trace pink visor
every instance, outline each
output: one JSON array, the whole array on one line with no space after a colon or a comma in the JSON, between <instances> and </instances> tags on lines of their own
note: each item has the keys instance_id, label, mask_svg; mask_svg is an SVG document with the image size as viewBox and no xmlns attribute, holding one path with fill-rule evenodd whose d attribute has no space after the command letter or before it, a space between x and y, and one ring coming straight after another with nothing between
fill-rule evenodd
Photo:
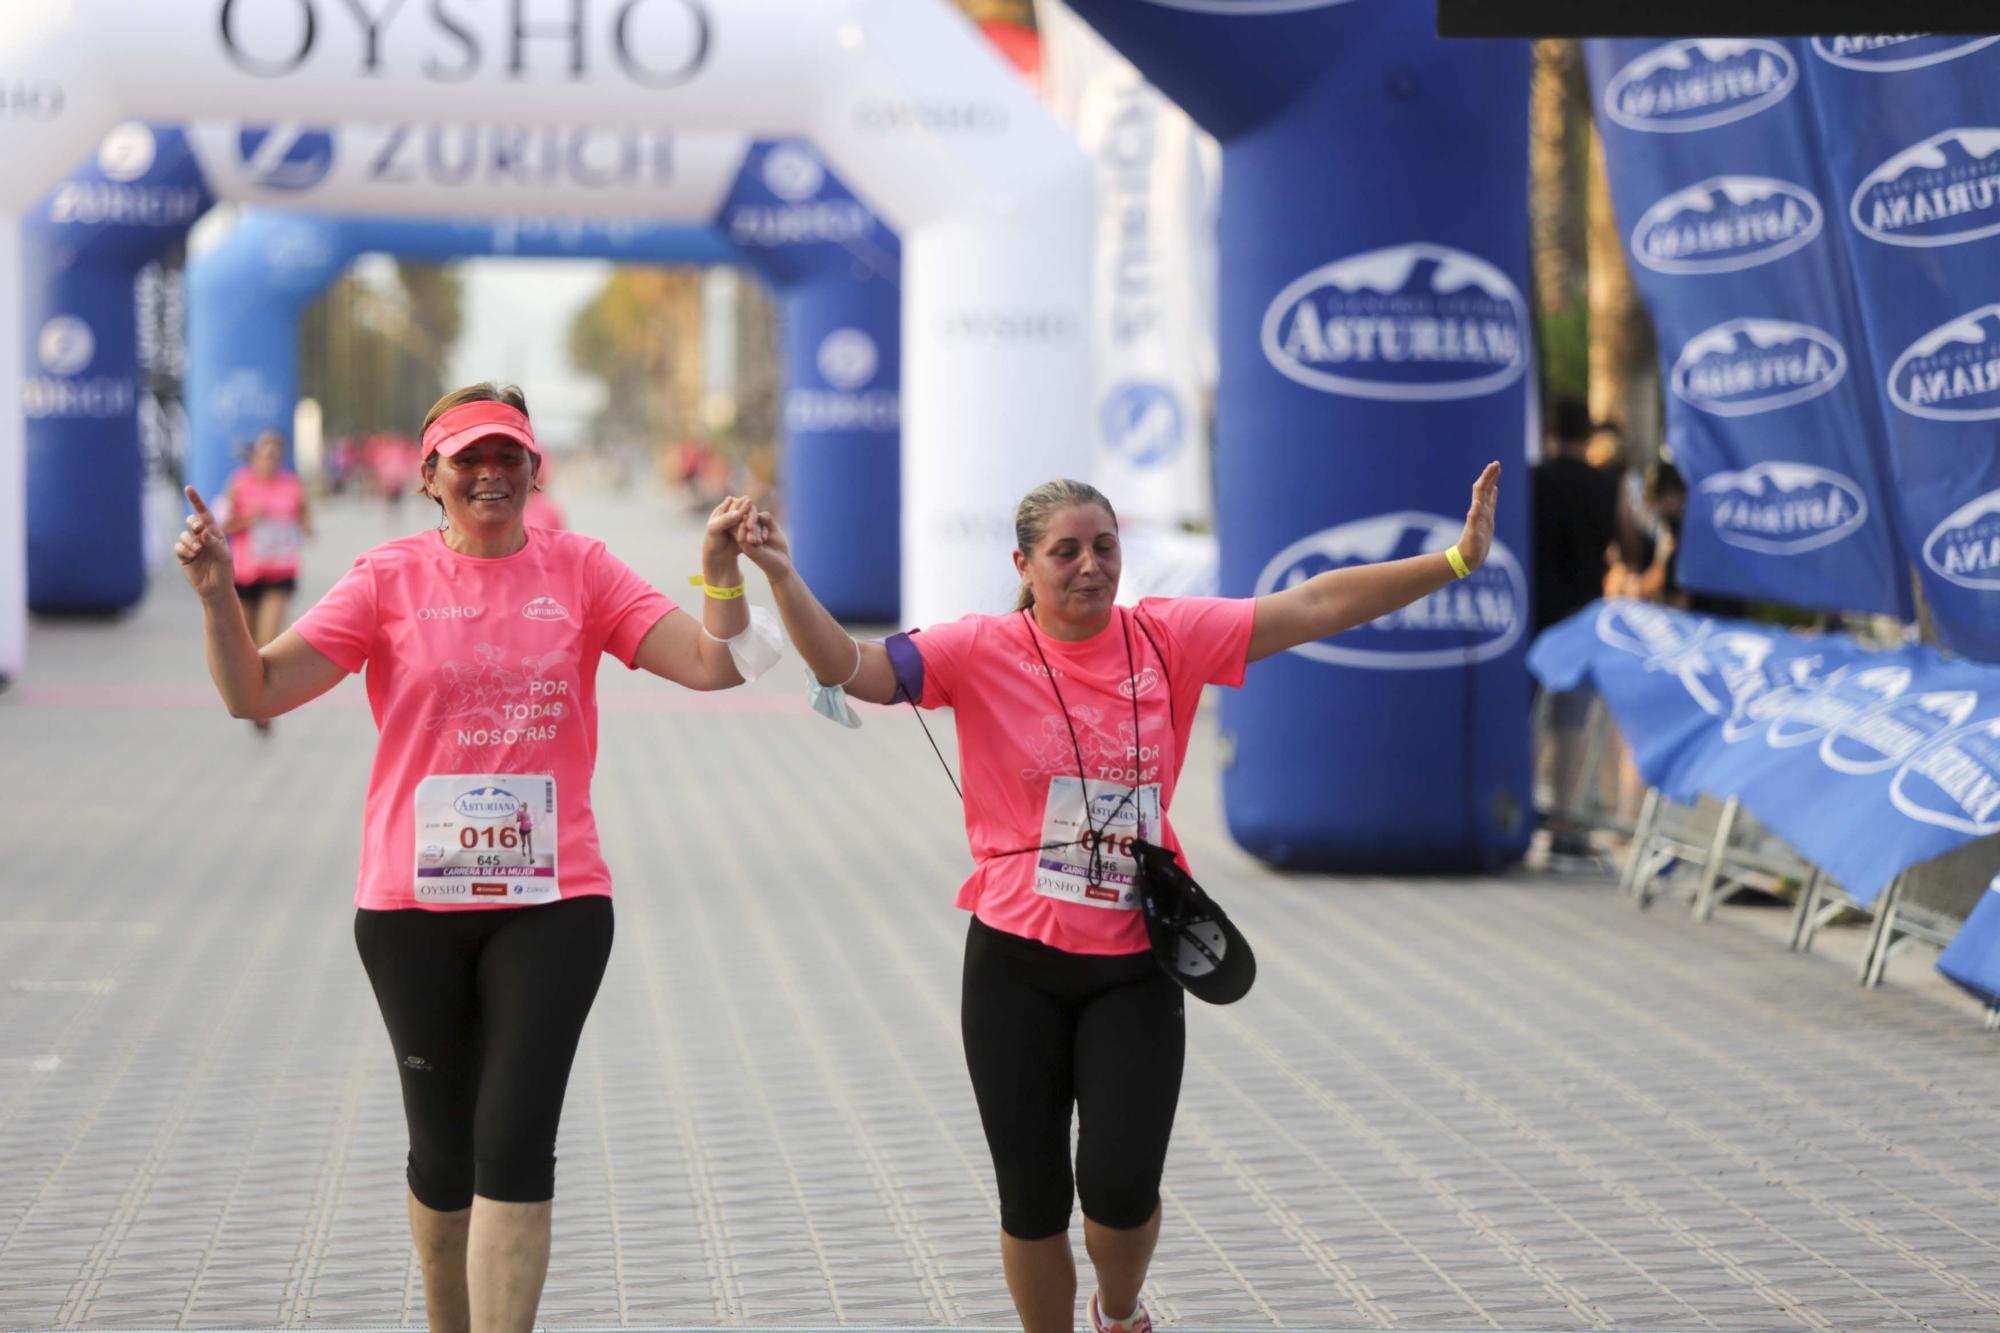
<instances>
[{"instance_id":1,"label":"pink visor","mask_svg":"<svg viewBox=\"0 0 2000 1333\"><path fill-rule=\"evenodd\" d=\"M524 413L505 403L493 401L472 401L455 406L438 416L422 434L421 456L427 458L434 452L443 457L451 457L469 445L490 437L500 437L520 444L537 457L541 457L529 421Z\"/></svg>"}]
</instances>

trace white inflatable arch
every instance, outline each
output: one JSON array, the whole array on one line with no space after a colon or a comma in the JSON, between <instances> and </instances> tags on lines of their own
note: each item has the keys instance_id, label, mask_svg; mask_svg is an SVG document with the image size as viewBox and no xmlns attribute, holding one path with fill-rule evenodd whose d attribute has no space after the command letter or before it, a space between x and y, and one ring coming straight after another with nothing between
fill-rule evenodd
<instances>
[{"instance_id":1,"label":"white inflatable arch","mask_svg":"<svg viewBox=\"0 0 2000 1333\"><path fill-rule=\"evenodd\" d=\"M461 121L723 131L811 138L838 174L900 233L903 246L903 617L914 624L1002 606L1015 582L1007 559L1013 503L1026 488L1053 475L1089 470L1087 361L1092 166L948 0L521 0L481 5L374 0L71 0L61 5L10 5L0 28L0 300L0 490L0 678L18 672L25 655L25 555L21 401L20 217L121 120Z\"/></svg>"}]
</instances>

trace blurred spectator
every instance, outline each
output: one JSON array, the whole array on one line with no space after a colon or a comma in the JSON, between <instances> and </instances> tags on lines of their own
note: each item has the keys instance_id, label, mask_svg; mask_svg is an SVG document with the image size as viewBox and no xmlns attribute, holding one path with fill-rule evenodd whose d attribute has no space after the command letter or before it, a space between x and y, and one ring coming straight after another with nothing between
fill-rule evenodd
<instances>
[{"instance_id":1,"label":"blurred spectator","mask_svg":"<svg viewBox=\"0 0 2000 1333\"><path fill-rule=\"evenodd\" d=\"M1670 458L1664 457L1655 464L1647 480L1643 506L1633 514L1631 549L1622 551L1605 580L1606 594L1654 600L1698 613L1723 617L1743 617L1749 606L1741 599L1689 591L1680 586L1677 575L1680 539L1688 498L1687 483Z\"/></svg>"}]
</instances>

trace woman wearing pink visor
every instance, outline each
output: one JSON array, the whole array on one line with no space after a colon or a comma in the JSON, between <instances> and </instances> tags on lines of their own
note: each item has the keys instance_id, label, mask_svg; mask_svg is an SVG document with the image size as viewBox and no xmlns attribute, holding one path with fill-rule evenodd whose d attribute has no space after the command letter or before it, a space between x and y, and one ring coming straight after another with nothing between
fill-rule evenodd
<instances>
[{"instance_id":1,"label":"woman wearing pink visor","mask_svg":"<svg viewBox=\"0 0 2000 1333\"><path fill-rule=\"evenodd\" d=\"M422 431L422 487L441 507L440 527L368 550L319 603L262 650L253 643L235 596L228 543L198 494L176 552L202 601L211 676L233 716L266 719L307 703L363 667L379 738L366 797L355 933L398 1063L409 1132L408 1207L432 1330L531 1329L547 1269L557 1127L568 1073L612 943L611 881L594 830L590 785L597 745L595 674L602 653L699 691L737 686L748 618L734 532L752 512L747 499L727 498L711 514L701 552L705 596L698 619L683 612L592 538L523 524L541 458L520 391L483 383L449 393L430 410Z\"/></svg>"}]
</instances>

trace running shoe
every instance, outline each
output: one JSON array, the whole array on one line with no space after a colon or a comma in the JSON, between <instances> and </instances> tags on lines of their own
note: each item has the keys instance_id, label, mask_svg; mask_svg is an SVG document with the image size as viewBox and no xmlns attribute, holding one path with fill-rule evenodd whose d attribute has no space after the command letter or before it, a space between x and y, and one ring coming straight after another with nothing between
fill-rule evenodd
<instances>
[{"instance_id":1,"label":"running shoe","mask_svg":"<svg viewBox=\"0 0 2000 1333\"><path fill-rule=\"evenodd\" d=\"M1124 1320L1113 1321L1104 1317L1099 1307L1098 1293L1093 1292L1089 1302L1089 1313L1091 1333L1152 1333L1153 1325L1142 1301L1138 1303L1133 1313Z\"/></svg>"}]
</instances>

